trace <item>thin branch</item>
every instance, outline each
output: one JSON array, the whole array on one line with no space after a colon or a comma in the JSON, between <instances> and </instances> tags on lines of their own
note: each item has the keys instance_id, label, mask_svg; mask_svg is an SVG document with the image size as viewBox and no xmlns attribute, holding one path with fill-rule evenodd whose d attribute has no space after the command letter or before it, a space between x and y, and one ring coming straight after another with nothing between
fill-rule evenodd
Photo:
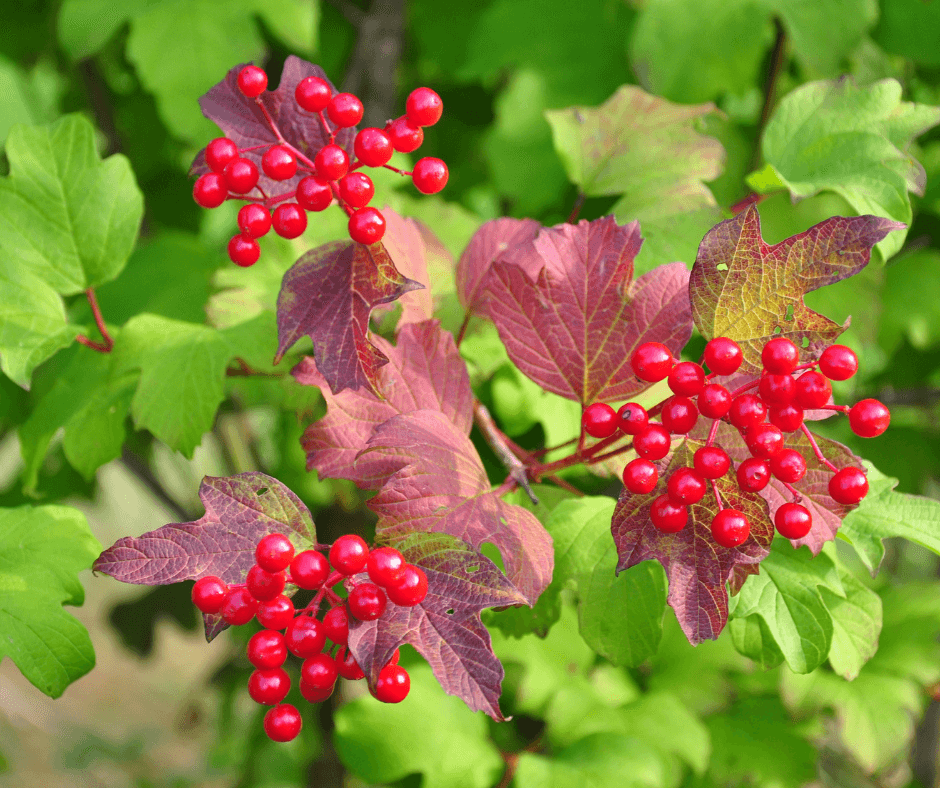
<instances>
[{"instance_id":1,"label":"thin branch","mask_svg":"<svg viewBox=\"0 0 940 788\"><path fill-rule=\"evenodd\" d=\"M482 403L477 400L474 403L474 421L488 443L508 471L511 479L526 492L533 504L538 504L538 499L531 488L525 466L509 447L510 440L500 431L488 410Z\"/></svg>"},{"instance_id":2,"label":"thin branch","mask_svg":"<svg viewBox=\"0 0 940 788\"><path fill-rule=\"evenodd\" d=\"M776 91L781 71L785 61L786 33L780 18L776 15L773 19L776 33L774 45L771 56L769 68L764 88L764 102L762 108L753 160L750 169L756 169L759 162L762 136L774 106Z\"/></svg>"},{"instance_id":3,"label":"thin branch","mask_svg":"<svg viewBox=\"0 0 940 788\"><path fill-rule=\"evenodd\" d=\"M139 480L165 505L173 512L180 522L189 522L192 518L192 514L185 509L179 502L174 499L157 478L144 460L125 447L122 451L121 460L122 464Z\"/></svg>"},{"instance_id":4,"label":"thin branch","mask_svg":"<svg viewBox=\"0 0 940 788\"><path fill-rule=\"evenodd\" d=\"M93 288L89 288L85 290L85 294L91 308L95 321L97 327L103 339L103 343L99 343L83 335L76 336L76 341L90 348L103 353L110 353L114 347L114 342L107 329Z\"/></svg>"},{"instance_id":5,"label":"thin branch","mask_svg":"<svg viewBox=\"0 0 940 788\"><path fill-rule=\"evenodd\" d=\"M586 195L582 192L579 191L578 195L574 203L571 211L566 222L569 224L575 224L586 199Z\"/></svg>"}]
</instances>

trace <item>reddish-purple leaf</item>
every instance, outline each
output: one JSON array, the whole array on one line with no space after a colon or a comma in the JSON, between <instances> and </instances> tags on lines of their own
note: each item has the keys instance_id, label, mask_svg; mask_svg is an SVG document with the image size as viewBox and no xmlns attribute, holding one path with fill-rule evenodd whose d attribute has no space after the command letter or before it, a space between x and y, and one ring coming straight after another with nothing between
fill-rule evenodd
<instances>
[{"instance_id":1,"label":"reddish-purple leaf","mask_svg":"<svg viewBox=\"0 0 940 788\"><path fill-rule=\"evenodd\" d=\"M403 309L397 326L433 319L434 307L432 294L428 286L429 281L425 238L417 220L403 217L386 205L382 210L387 226L382 242L393 264L403 276L421 284L423 289L419 289L403 294L398 300Z\"/></svg>"},{"instance_id":2,"label":"reddish-purple leaf","mask_svg":"<svg viewBox=\"0 0 940 788\"><path fill-rule=\"evenodd\" d=\"M393 417L375 429L359 460L373 477L364 481L365 485L382 488L367 504L379 517L376 534L383 540L396 540L417 531L447 533L480 548L483 543L491 543L500 551L508 578L532 605L551 580L554 558L551 537L532 513L521 507L504 502L491 490L484 468L475 448L464 432L442 413L428 409Z\"/></svg>"},{"instance_id":3,"label":"reddish-purple leaf","mask_svg":"<svg viewBox=\"0 0 940 788\"><path fill-rule=\"evenodd\" d=\"M758 563L767 556L773 536L773 526L768 516L766 500L755 494L742 492L731 475L718 479L717 486L725 507L743 511L750 523L750 537L737 548L720 547L712 538L710 527L719 508L711 491L697 504L690 506L689 522L682 531L672 534L660 532L651 522L649 512L651 502L665 491L665 483L674 470L692 464L692 454L704 444L688 438L676 449L655 490L647 495L635 495L623 488L612 519L612 533L619 557L617 572L649 559L656 559L664 566L669 582L668 601L689 641L694 645L704 640L717 638L728 621L728 593L726 585L734 577L737 566Z\"/></svg>"},{"instance_id":4,"label":"reddish-purple leaf","mask_svg":"<svg viewBox=\"0 0 940 788\"><path fill-rule=\"evenodd\" d=\"M440 411L464 434L468 434L472 424L472 393L465 363L459 354L451 334L441 329L438 320L404 325L398 333L395 347L377 335L372 340L390 362L378 370L376 385L382 399L365 389L346 390L334 395L311 357L304 358L292 372L300 384L318 386L327 402L327 415L307 428L301 440L307 455L307 470L316 469L320 477L345 478L362 485L365 478L374 478L374 472L361 471L355 456L364 448L376 427L396 415L423 409ZM362 458L361 467L365 470L367 458Z\"/></svg>"},{"instance_id":5,"label":"reddish-purple leaf","mask_svg":"<svg viewBox=\"0 0 940 788\"><path fill-rule=\"evenodd\" d=\"M277 126L285 140L310 159L330 140L318 115L304 111L297 105L294 95L297 84L308 76L315 76L329 81L323 69L291 54L286 60L277 90L263 92L261 99L262 104ZM237 87L237 76L245 64L241 64L230 69L225 78L200 98L200 106L204 115L221 129L223 133L241 148L273 145L280 142L266 121L262 110L255 101L244 96ZM259 186L269 195L291 191L306 173L300 172L288 181L272 181L261 170L261 158L265 150L260 148L240 155L253 160L260 170ZM356 128L337 130L327 119L327 123L336 136L335 141L352 155ZM191 166L191 174L200 175L208 171L202 149ZM330 83L334 94L337 89Z\"/></svg>"},{"instance_id":6,"label":"reddish-purple leaf","mask_svg":"<svg viewBox=\"0 0 940 788\"><path fill-rule=\"evenodd\" d=\"M594 221L543 229L534 240L513 247L494 263L484 285L490 314L510 357L522 372L545 389L581 403L624 400L650 386L634 376L629 361L636 346L647 341L664 342L677 356L689 338L692 326L687 291L688 273L681 262L662 266L633 281L633 261L641 242L638 222L620 227L611 216Z\"/></svg>"},{"instance_id":7,"label":"reddish-purple leaf","mask_svg":"<svg viewBox=\"0 0 940 788\"><path fill-rule=\"evenodd\" d=\"M350 621L349 648L372 685L399 645L410 644L427 660L445 692L462 698L473 711L483 710L497 721L504 719L498 705L504 671L492 648L489 634L479 618L480 611L490 607L524 604L526 600L491 561L462 541L443 534L415 534L392 544L402 552L408 562L420 566L428 577L428 596L415 607L400 607L390 602L382 618L370 622Z\"/></svg>"},{"instance_id":8,"label":"reddish-purple leaf","mask_svg":"<svg viewBox=\"0 0 940 788\"><path fill-rule=\"evenodd\" d=\"M286 351L305 334L313 341L318 369L334 393L350 388L366 387L375 393L379 368L387 363L387 358L368 338L369 315L375 305L393 301L405 293L423 286L399 274L381 243L368 246L352 242L334 241L307 252L284 275L277 305L277 317L279 342L275 363L279 361Z\"/></svg>"},{"instance_id":9,"label":"reddish-purple leaf","mask_svg":"<svg viewBox=\"0 0 940 788\"><path fill-rule=\"evenodd\" d=\"M719 223L702 240L690 279L689 291L695 325L706 339L721 336L731 337L741 345L745 360L744 371L760 371L760 350L774 334L789 337L801 350L802 361L814 359L846 328L804 306L804 294L857 273L868 264L872 247L893 230L905 228L903 224L876 216L833 217L775 245L768 245L762 240L758 210L752 205L731 219Z\"/></svg>"},{"instance_id":10,"label":"reddish-purple leaf","mask_svg":"<svg viewBox=\"0 0 940 788\"><path fill-rule=\"evenodd\" d=\"M542 226L534 219L518 219L503 217L486 222L474 234L461 256L456 268L456 280L458 297L462 305L469 311L474 311L482 315L487 314L485 299L477 299L480 288L487 276L494 261L498 259L514 246L531 241L535 238Z\"/></svg>"}]
</instances>

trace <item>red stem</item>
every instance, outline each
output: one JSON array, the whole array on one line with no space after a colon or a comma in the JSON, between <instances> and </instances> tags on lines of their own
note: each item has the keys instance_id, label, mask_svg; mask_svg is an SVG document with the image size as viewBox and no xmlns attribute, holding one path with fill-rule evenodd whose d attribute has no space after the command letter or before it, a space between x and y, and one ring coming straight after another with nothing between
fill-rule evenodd
<instances>
[{"instance_id":1,"label":"red stem","mask_svg":"<svg viewBox=\"0 0 940 788\"><path fill-rule=\"evenodd\" d=\"M89 288L85 290L85 294L92 311L96 325L103 339L103 343L99 343L83 335L76 336L76 341L90 348L103 353L110 353L114 346L114 341L108 332L93 288Z\"/></svg>"},{"instance_id":2,"label":"red stem","mask_svg":"<svg viewBox=\"0 0 940 788\"><path fill-rule=\"evenodd\" d=\"M801 424L801 430L807 438L818 460L835 473L839 470L835 465L825 458L813 436L805 424Z\"/></svg>"}]
</instances>

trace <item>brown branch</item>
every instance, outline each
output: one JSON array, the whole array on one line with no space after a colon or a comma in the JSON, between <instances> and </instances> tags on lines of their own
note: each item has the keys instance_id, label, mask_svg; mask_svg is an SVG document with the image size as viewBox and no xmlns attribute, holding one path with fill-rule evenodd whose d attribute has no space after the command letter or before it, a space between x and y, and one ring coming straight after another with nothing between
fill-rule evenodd
<instances>
[{"instance_id":1,"label":"brown branch","mask_svg":"<svg viewBox=\"0 0 940 788\"><path fill-rule=\"evenodd\" d=\"M252 368L241 357L237 357L233 360L239 366L226 368L226 376L231 377L263 376L266 377L282 377L287 373L275 373L258 371Z\"/></svg>"},{"instance_id":2,"label":"brown branch","mask_svg":"<svg viewBox=\"0 0 940 788\"><path fill-rule=\"evenodd\" d=\"M531 488L525 466L509 447L511 441L500 431L488 410L480 401L474 400L474 421L477 426L492 449L506 467L512 480L526 492L533 504L538 504L538 499Z\"/></svg>"},{"instance_id":3,"label":"brown branch","mask_svg":"<svg viewBox=\"0 0 940 788\"><path fill-rule=\"evenodd\" d=\"M188 522L193 519L193 515L171 496L154 474L148 465L142 458L125 447L122 451L121 460L122 464L153 493L156 498L170 509L180 522Z\"/></svg>"},{"instance_id":4,"label":"brown branch","mask_svg":"<svg viewBox=\"0 0 940 788\"><path fill-rule=\"evenodd\" d=\"M567 224L575 224L586 199L586 195L582 192L579 191L578 195L574 203L571 211L567 219Z\"/></svg>"},{"instance_id":5,"label":"brown branch","mask_svg":"<svg viewBox=\"0 0 940 788\"><path fill-rule=\"evenodd\" d=\"M786 39L786 33L780 18L776 16L773 19L776 33L767 76L765 81L764 92L764 99L759 122L758 133L756 137L757 143L750 169L756 169L760 159L760 150L763 133L773 109L777 86L785 59Z\"/></svg>"}]
</instances>

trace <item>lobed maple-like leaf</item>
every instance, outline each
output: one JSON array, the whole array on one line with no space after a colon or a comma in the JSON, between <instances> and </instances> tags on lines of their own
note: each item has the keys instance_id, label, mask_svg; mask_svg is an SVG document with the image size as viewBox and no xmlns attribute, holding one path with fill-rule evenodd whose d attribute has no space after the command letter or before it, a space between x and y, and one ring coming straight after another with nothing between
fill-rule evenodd
<instances>
[{"instance_id":1,"label":"lobed maple-like leaf","mask_svg":"<svg viewBox=\"0 0 940 788\"><path fill-rule=\"evenodd\" d=\"M477 297L488 275L493 263L513 247L535 239L542 226L537 220L502 217L485 222L473 235L462 254L456 268L456 281L458 298L466 310L486 315L486 301Z\"/></svg>"},{"instance_id":2,"label":"lobed maple-like leaf","mask_svg":"<svg viewBox=\"0 0 940 788\"><path fill-rule=\"evenodd\" d=\"M755 207L750 206L738 215L715 226L702 240L689 282L689 293L695 324L705 339L721 336L731 337L741 345L744 355L743 371L757 372L761 370L760 354L765 342L774 336L786 336L798 346L803 361L815 358L846 329L804 305L803 294L856 274L869 263L872 247L891 231L904 228L903 224L876 216L833 217L775 245L767 244L762 240L759 215Z\"/></svg>"},{"instance_id":3,"label":"lobed maple-like leaf","mask_svg":"<svg viewBox=\"0 0 940 788\"><path fill-rule=\"evenodd\" d=\"M428 579L428 594L423 602L413 607L402 607L390 602L382 618L369 622L350 620L349 648L373 687L382 668L400 645L410 644L427 660L445 692L462 698L473 711L483 710L497 721L503 720L498 704L504 670L493 651L488 631L480 619L480 611L490 607L524 604L526 599L491 561L463 541L444 534L414 534L392 542L409 563L422 567Z\"/></svg>"},{"instance_id":4,"label":"lobed maple-like leaf","mask_svg":"<svg viewBox=\"0 0 940 788\"><path fill-rule=\"evenodd\" d=\"M377 372L387 362L387 358L368 338L369 315L374 306L393 301L403 294L423 286L401 275L381 243L368 246L352 242L334 241L307 252L284 275L277 305L278 345L275 363L305 334L313 341L318 369L335 394L347 388L357 389L361 387L377 392Z\"/></svg>"},{"instance_id":5,"label":"lobed maple-like leaf","mask_svg":"<svg viewBox=\"0 0 940 788\"><path fill-rule=\"evenodd\" d=\"M382 214L386 221L386 231L382 239L382 243L396 269L406 278L422 285L422 289L415 289L405 293L398 300L402 309L398 324L399 327L409 323L416 323L432 319L434 312L434 302L432 293L428 286L429 281L424 231L433 234L428 228L422 228L418 221L412 218L403 217L387 205L382 208Z\"/></svg>"},{"instance_id":6,"label":"lobed maple-like leaf","mask_svg":"<svg viewBox=\"0 0 940 788\"><path fill-rule=\"evenodd\" d=\"M512 361L524 374L547 390L581 403L624 400L649 386L634 375L628 361L636 347L646 341L664 342L677 356L691 335L692 326L687 293L688 273L681 262L660 267L633 281L633 262L642 242L637 221L622 227L610 216L593 221L542 229L536 238L514 247L494 262L484 285L490 314Z\"/></svg>"},{"instance_id":7,"label":"lobed maple-like leaf","mask_svg":"<svg viewBox=\"0 0 940 788\"><path fill-rule=\"evenodd\" d=\"M218 126L224 134L241 148L265 146L239 155L253 160L258 167L260 175L258 185L268 195L290 192L307 173L299 172L290 180L274 181L266 176L261 167L261 159L266 147L280 142L265 119L264 113L254 100L243 95L237 85L237 75L246 64L239 64L228 71L225 78L200 98L199 103L204 115ZM320 77L328 82L334 95L337 91L322 68L291 54L286 60L277 90L262 93L261 102L277 126L285 140L311 159L330 141L319 115L302 110L296 102L294 94L298 83L309 76ZM335 142L346 150L352 158L356 128L338 129L327 118L326 123L335 134ZM205 147L196 156L189 174L200 175L209 171L205 161Z\"/></svg>"},{"instance_id":8,"label":"lobed maple-like leaf","mask_svg":"<svg viewBox=\"0 0 940 788\"><path fill-rule=\"evenodd\" d=\"M665 569L669 582L667 599L689 641L695 645L707 639L716 639L727 623L729 611L726 585L740 568L755 565L767 557L775 528L768 517L767 502L757 494L742 492L731 475L718 480L717 484L724 506L743 512L750 522L750 537L741 545L732 549L719 546L711 535L711 522L719 510L711 489L699 503L689 506L689 521L683 530L673 534L663 533L654 526L649 517L649 507L654 499L665 492L665 482L676 468L692 465L693 452L704 444L690 438L683 441L673 454L671 461L661 463L660 481L654 491L646 495L636 495L623 488L613 515L611 529L619 557L618 572L649 559L658 560Z\"/></svg>"},{"instance_id":9,"label":"lobed maple-like leaf","mask_svg":"<svg viewBox=\"0 0 940 788\"><path fill-rule=\"evenodd\" d=\"M485 543L492 543L500 552L508 577L531 606L551 580L554 557L551 537L533 514L522 507L504 502L492 491L481 461L471 441L444 413L432 410L419 410L395 416L377 427L359 458L372 477L363 479L364 486L381 487L367 505L378 515L377 537L384 541L400 539L416 531L446 533L463 540L478 549Z\"/></svg>"}]
</instances>

